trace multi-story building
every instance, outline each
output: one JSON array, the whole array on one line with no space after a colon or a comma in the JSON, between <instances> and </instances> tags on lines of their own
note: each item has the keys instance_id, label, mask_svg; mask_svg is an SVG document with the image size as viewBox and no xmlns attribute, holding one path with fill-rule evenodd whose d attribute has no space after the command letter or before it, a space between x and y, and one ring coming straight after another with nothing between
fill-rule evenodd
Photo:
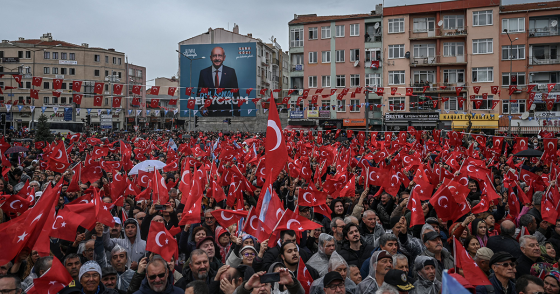
<instances>
[{"instance_id":1,"label":"multi-story building","mask_svg":"<svg viewBox=\"0 0 560 294\"><path fill-rule=\"evenodd\" d=\"M491 0L460 0L454 1L391 7L384 8L383 13L383 72L385 84L384 106L385 122L388 130L403 129L412 124L418 128L442 128L458 130L467 130L470 124L472 131L494 130L498 128L499 107L493 107L498 99L499 71L500 64L499 57L500 44L499 23L499 2Z\"/></svg>"},{"instance_id":2,"label":"multi-story building","mask_svg":"<svg viewBox=\"0 0 560 294\"><path fill-rule=\"evenodd\" d=\"M52 35L48 33L37 39L28 39L20 38L15 41L3 40L0 44L0 72L18 72L22 74L22 82L20 87L10 74L0 77L0 87L15 87L15 89L5 90L4 94L0 94L0 103L14 106L8 112L6 107L0 108L0 112L7 112L8 125L17 128L32 125L31 121L37 121L39 114L44 113L48 118L49 122L60 122L56 125L66 125L69 130L86 118L89 109L91 116L91 121L93 128L99 126L103 115L106 125L112 124L112 128L117 129L124 127L124 111L119 111L125 107L112 109L113 83L124 84L126 75L125 54L114 49L107 49L91 47L86 43L79 45L72 44L64 41L53 40ZM73 81L83 81L79 94L83 94L83 98L78 106L73 100ZM105 83L101 95L94 93L94 83ZM63 79L59 90L53 90L53 79ZM32 82L34 77L43 77L41 86L33 86ZM101 106L94 106L94 96L102 96ZM31 99L30 90L38 90L38 99Z\"/></svg>"},{"instance_id":3,"label":"multi-story building","mask_svg":"<svg viewBox=\"0 0 560 294\"><path fill-rule=\"evenodd\" d=\"M139 127L143 127L147 120L146 117L146 87L145 89L146 81L146 68L141 66L126 62L126 69L127 74L126 81L126 90L127 96L125 100L125 105L126 127L127 130L134 130L134 126L138 125ZM139 95L133 93L133 86L141 86ZM140 98L138 104L133 103L133 98Z\"/></svg>"},{"instance_id":4,"label":"multi-story building","mask_svg":"<svg viewBox=\"0 0 560 294\"><path fill-rule=\"evenodd\" d=\"M382 5L377 5L375 11L365 14L329 16L305 15L297 15L288 23L290 36L290 88L294 90L290 99L289 124L295 127L303 127L308 128L318 126L326 129L333 128L365 128L369 124L374 129L381 129L381 109L369 105L380 104L382 99L373 92L366 93L366 87L373 91L382 84L381 70L382 32ZM304 90L309 90L307 99L301 99ZM318 96L316 105L312 104L314 95ZM336 90L335 95L330 95L332 90ZM344 91L348 94L339 96Z\"/></svg>"},{"instance_id":5,"label":"multi-story building","mask_svg":"<svg viewBox=\"0 0 560 294\"><path fill-rule=\"evenodd\" d=\"M508 5L502 6L500 10L500 42L501 50L500 67L502 98L502 117L500 121L500 131L521 134L536 134L542 129L560 132L560 107L559 103L554 103L550 112L547 108L542 94L553 100L560 94L560 71L558 67L560 63L560 58L558 52L560 48L560 37L558 28L560 19L560 1ZM533 88L534 102L530 107L528 88L530 84ZM516 91L509 95L509 88L511 84L521 91Z\"/></svg>"},{"instance_id":6,"label":"multi-story building","mask_svg":"<svg viewBox=\"0 0 560 294\"><path fill-rule=\"evenodd\" d=\"M150 129L175 129L178 125L178 105L179 94L176 90L173 96L169 95L169 88L179 89L179 80L174 76L170 78L159 77L155 79L155 86L160 87L159 94L158 96L152 95L148 91L147 100L147 107L150 112L147 117L148 119L148 125ZM158 107L154 108L150 106L153 99L158 99ZM170 100L177 100L174 105L170 104Z\"/></svg>"}]
</instances>

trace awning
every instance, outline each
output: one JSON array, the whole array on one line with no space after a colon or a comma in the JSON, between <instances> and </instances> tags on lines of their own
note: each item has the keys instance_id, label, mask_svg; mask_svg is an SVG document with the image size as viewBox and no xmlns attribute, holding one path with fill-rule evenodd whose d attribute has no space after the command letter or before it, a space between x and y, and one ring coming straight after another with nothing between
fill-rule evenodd
<instances>
[{"instance_id":1,"label":"awning","mask_svg":"<svg viewBox=\"0 0 560 294\"><path fill-rule=\"evenodd\" d=\"M483 121L481 121L473 120L471 121L472 125L471 129L498 129L498 122L497 120L493 121L488 120L488 121L481 120ZM469 121L453 121L452 126L453 129L467 129Z\"/></svg>"},{"instance_id":2,"label":"awning","mask_svg":"<svg viewBox=\"0 0 560 294\"><path fill-rule=\"evenodd\" d=\"M531 127L521 127L520 133L525 134L537 134L542 130L552 132L560 132L560 127L556 127L552 126L552 127L547 126L543 127L539 126L533 126ZM519 127L517 126L511 126L511 132L514 133L518 133L519 131ZM500 127L499 130L501 132L507 132L509 131L509 127L505 126L507 127Z\"/></svg>"}]
</instances>

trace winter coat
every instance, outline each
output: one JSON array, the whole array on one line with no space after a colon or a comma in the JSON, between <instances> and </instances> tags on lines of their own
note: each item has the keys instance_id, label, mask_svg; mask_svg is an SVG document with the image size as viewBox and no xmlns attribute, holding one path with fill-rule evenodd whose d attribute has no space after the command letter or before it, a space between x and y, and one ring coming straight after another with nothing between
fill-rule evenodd
<instances>
[{"instance_id":1,"label":"winter coat","mask_svg":"<svg viewBox=\"0 0 560 294\"><path fill-rule=\"evenodd\" d=\"M521 257L522 254L519 243L513 237L505 235L499 235L497 236L493 236L489 238L486 246L494 252L504 251L510 254L517 259Z\"/></svg>"},{"instance_id":2,"label":"winter coat","mask_svg":"<svg viewBox=\"0 0 560 294\"><path fill-rule=\"evenodd\" d=\"M311 286L309 292L309 294L325 294L324 290L323 279L324 281L324 276L322 276L322 277L314 281ZM347 276L344 285L345 283L346 292L344 293L349 294L353 294L357 293L358 287L357 289L357 285L349 278Z\"/></svg>"},{"instance_id":3,"label":"winter coat","mask_svg":"<svg viewBox=\"0 0 560 294\"><path fill-rule=\"evenodd\" d=\"M184 291L186 288L187 284L195 280L193 276L192 272L189 266L185 266L182 273L183 277L178 281L175 284L175 286L180 288ZM208 274L206 280L206 284L209 285L211 280L212 281L215 277L216 273L213 269L209 267L208 272Z\"/></svg>"},{"instance_id":4,"label":"winter coat","mask_svg":"<svg viewBox=\"0 0 560 294\"><path fill-rule=\"evenodd\" d=\"M419 274L418 273L418 278L416 282L413 284L415 288L408 293L411 294L439 294L442 288L442 284L437 278L433 281L430 281L426 279Z\"/></svg>"},{"instance_id":5,"label":"winter coat","mask_svg":"<svg viewBox=\"0 0 560 294\"><path fill-rule=\"evenodd\" d=\"M147 278L144 278L141 285L139 290L133 293L136 294L184 294L184 289L175 286L171 283L170 283L168 279L167 285L164 291L160 292L156 292L150 288L149 284L148 283Z\"/></svg>"},{"instance_id":6,"label":"winter coat","mask_svg":"<svg viewBox=\"0 0 560 294\"><path fill-rule=\"evenodd\" d=\"M95 254L94 255L95 261L103 268L111 266L111 264L107 263L107 259L104 250L103 241L100 237L95 240L94 250ZM116 288L119 290L126 291L129 287L130 282L135 272L135 271L128 269L121 273L117 272L117 283Z\"/></svg>"},{"instance_id":7,"label":"winter coat","mask_svg":"<svg viewBox=\"0 0 560 294\"><path fill-rule=\"evenodd\" d=\"M438 281L442 281L442 278L443 270L448 269L450 269L454 267L454 260L450 253L448 251L444 250L441 251L441 255L442 259L441 262L435 258L435 255L431 252L426 249L418 256L427 256L436 259L438 266L436 266L436 278Z\"/></svg>"},{"instance_id":8,"label":"winter coat","mask_svg":"<svg viewBox=\"0 0 560 294\"><path fill-rule=\"evenodd\" d=\"M350 265L355 265L359 268L361 267L364 261L368 259L371 255L375 247L372 245L365 243L362 237L361 241L361 245L358 251L356 251L350 248L350 242L347 240L344 242L342 248L339 253L346 261Z\"/></svg>"},{"instance_id":9,"label":"winter coat","mask_svg":"<svg viewBox=\"0 0 560 294\"><path fill-rule=\"evenodd\" d=\"M378 224L377 223L374 229L372 234L370 231L365 224L365 223L361 222L359 230L360 232L360 236L365 240L366 244L373 245L371 246L376 247L378 246L377 242L380 236L381 236L386 233L385 232L382 225Z\"/></svg>"},{"instance_id":10,"label":"winter coat","mask_svg":"<svg viewBox=\"0 0 560 294\"><path fill-rule=\"evenodd\" d=\"M517 293L515 287L515 283L511 278L508 282L508 286L507 293L505 292L501 283L496 277L493 273L489 277L489 281L490 281L494 290L494 294L513 294ZM488 287L490 286L476 286L476 294L489 294Z\"/></svg>"},{"instance_id":11,"label":"winter coat","mask_svg":"<svg viewBox=\"0 0 560 294\"><path fill-rule=\"evenodd\" d=\"M144 257L146 250L146 241L142 240L139 226L136 222L137 226L137 232L134 243L130 242L129 238L125 237L124 239L114 238L110 238L109 233L109 229L107 226L104 230L102 239L105 250L111 251L117 244L124 248L127 252L127 256L128 258L127 263L127 267L129 267L133 261L137 262ZM137 221L133 219L135 222Z\"/></svg>"}]
</instances>

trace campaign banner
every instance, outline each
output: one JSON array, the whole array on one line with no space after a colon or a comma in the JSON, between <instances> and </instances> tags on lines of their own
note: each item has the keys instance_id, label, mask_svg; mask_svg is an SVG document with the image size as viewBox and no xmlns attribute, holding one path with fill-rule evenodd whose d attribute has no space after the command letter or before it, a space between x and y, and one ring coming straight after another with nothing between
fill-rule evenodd
<instances>
[{"instance_id":1,"label":"campaign banner","mask_svg":"<svg viewBox=\"0 0 560 294\"><path fill-rule=\"evenodd\" d=\"M257 56L256 43L223 43L219 44L203 44L181 45L180 66L180 117L187 117L191 115L216 117L225 116L256 116L256 106L252 100L257 94L256 80ZM193 88L188 96L186 88ZM248 93L247 89L253 89Z\"/></svg>"}]
</instances>

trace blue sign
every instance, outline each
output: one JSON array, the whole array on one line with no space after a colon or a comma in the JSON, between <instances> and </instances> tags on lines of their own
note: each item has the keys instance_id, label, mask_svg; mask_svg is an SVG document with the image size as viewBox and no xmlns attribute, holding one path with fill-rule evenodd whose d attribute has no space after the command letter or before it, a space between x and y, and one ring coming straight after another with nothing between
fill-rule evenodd
<instances>
[{"instance_id":1,"label":"blue sign","mask_svg":"<svg viewBox=\"0 0 560 294\"><path fill-rule=\"evenodd\" d=\"M304 112L302 111L290 111L290 118L294 118L303 119L304 117Z\"/></svg>"},{"instance_id":2,"label":"blue sign","mask_svg":"<svg viewBox=\"0 0 560 294\"><path fill-rule=\"evenodd\" d=\"M13 119L13 114L12 112L8 112L6 116L6 121L12 121Z\"/></svg>"},{"instance_id":3,"label":"blue sign","mask_svg":"<svg viewBox=\"0 0 560 294\"><path fill-rule=\"evenodd\" d=\"M64 121L72 121L73 113L73 109L70 107L66 107L68 108L64 108Z\"/></svg>"},{"instance_id":4,"label":"blue sign","mask_svg":"<svg viewBox=\"0 0 560 294\"><path fill-rule=\"evenodd\" d=\"M180 51L184 55L180 55L180 88L192 87L191 94L187 96L185 91L181 91L180 101L181 117L189 116L183 111L188 109L189 98L195 100L194 110L198 110L196 116L209 116L213 117L228 116L256 116L256 111L248 111L256 109L256 105L251 100L257 97L256 81L257 75L257 56L256 43L225 43L221 44L204 44L180 45ZM211 99L211 103L207 108L204 102ZM249 88L253 89L247 94Z\"/></svg>"}]
</instances>

